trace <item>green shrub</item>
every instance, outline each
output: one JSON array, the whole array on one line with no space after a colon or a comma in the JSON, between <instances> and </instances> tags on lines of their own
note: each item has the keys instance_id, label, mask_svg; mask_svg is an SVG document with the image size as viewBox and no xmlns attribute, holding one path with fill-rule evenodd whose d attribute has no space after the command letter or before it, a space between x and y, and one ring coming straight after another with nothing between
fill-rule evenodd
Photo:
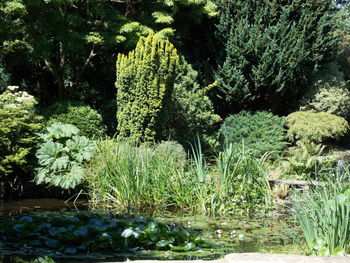
<instances>
[{"instance_id":1,"label":"green shrub","mask_svg":"<svg viewBox=\"0 0 350 263\"><path fill-rule=\"evenodd\" d=\"M215 74L219 84L220 95L225 99L229 109L255 108L264 109L270 109L274 112L286 112L286 108L291 107L297 102L304 93L309 78L315 66L323 64L337 52L338 38L335 31L338 24L334 0L309 0L285 1L257 0L253 1L241 0L216 0L219 11L219 16L216 34L223 45L224 52L216 52L218 57L223 53L222 60Z\"/></svg>"},{"instance_id":2,"label":"green shrub","mask_svg":"<svg viewBox=\"0 0 350 263\"><path fill-rule=\"evenodd\" d=\"M117 75L116 79L117 97L117 125L118 138L122 140L127 139L135 143L148 142L164 138L164 132L165 124L169 117L171 110L171 105L170 101L174 86L175 74L176 68L179 62L179 57L176 49L168 40L164 41L154 34L150 34L148 37L140 39L135 49L127 55L119 54L117 62Z\"/></svg>"},{"instance_id":3,"label":"green shrub","mask_svg":"<svg viewBox=\"0 0 350 263\"><path fill-rule=\"evenodd\" d=\"M77 126L79 129L81 134L91 139L94 138L100 138L106 135L106 127L103 122L101 115L95 110L86 105L79 102L71 101L62 101L54 104L45 109L44 115L47 121L46 125L47 127L51 125L56 122L60 122Z\"/></svg>"},{"instance_id":4,"label":"green shrub","mask_svg":"<svg viewBox=\"0 0 350 263\"><path fill-rule=\"evenodd\" d=\"M348 132L349 128L348 122L343 118L329 113L321 112L318 113L313 111L300 111L289 114L286 119L288 128L288 134L291 140L294 141L299 139L319 143L323 142L329 139L338 139L343 136Z\"/></svg>"},{"instance_id":5,"label":"green shrub","mask_svg":"<svg viewBox=\"0 0 350 263\"><path fill-rule=\"evenodd\" d=\"M300 110L314 110L318 112L326 112L340 116L346 118L350 117L350 93L348 85L344 78L344 76L336 62L333 62L328 64L323 68L314 76L314 80L311 88L309 92L305 96L301 103Z\"/></svg>"},{"instance_id":6,"label":"green shrub","mask_svg":"<svg viewBox=\"0 0 350 263\"><path fill-rule=\"evenodd\" d=\"M42 119L40 116L36 115L35 106L37 102L34 97L25 92L18 91L16 86L9 86L7 90L4 93L0 94L0 200L2 197L4 185L10 186L13 188L17 188L24 180L24 173L30 172L30 157L38 141L38 137L36 134L40 131L42 127L41 123Z\"/></svg>"},{"instance_id":7,"label":"green shrub","mask_svg":"<svg viewBox=\"0 0 350 263\"><path fill-rule=\"evenodd\" d=\"M215 136L215 133L211 127L212 125L220 120L220 116L214 113L213 105L207 94L213 86L213 85L203 88L197 83L198 72L193 69L191 65L187 63L182 56L178 68L177 66L176 76L172 98L173 107L172 116L170 117L171 129L168 133L170 138L180 142L185 145L196 138L196 135L201 135L202 143L205 148L217 148L219 141Z\"/></svg>"},{"instance_id":8,"label":"green shrub","mask_svg":"<svg viewBox=\"0 0 350 263\"><path fill-rule=\"evenodd\" d=\"M184 58L177 55L177 51L169 41L165 41L156 35L151 35L146 38L141 38L135 50L131 52L126 56L119 54L117 64L117 106L118 138L130 140L137 143L149 141L169 139L178 141L184 145L195 138L196 134L203 135L205 145L211 147L217 144L212 135L213 131L210 127L221 118L214 113L212 102L206 94L214 85L210 85L202 89L197 82L198 73L186 62Z\"/></svg>"},{"instance_id":9,"label":"green shrub","mask_svg":"<svg viewBox=\"0 0 350 263\"><path fill-rule=\"evenodd\" d=\"M185 167L187 160L187 156L183 146L178 143L174 141L164 141L154 146L155 154L156 154L163 157L169 164L173 163L176 167L183 168Z\"/></svg>"},{"instance_id":10,"label":"green shrub","mask_svg":"<svg viewBox=\"0 0 350 263\"><path fill-rule=\"evenodd\" d=\"M36 153L38 159L39 167L34 181L38 184L47 184L60 187L64 189L72 189L81 184L85 177L84 164L91 159L94 152L94 143L85 136L79 136L79 130L76 126L69 124L55 123L45 129L47 131L40 136L43 141Z\"/></svg>"},{"instance_id":11,"label":"green shrub","mask_svg":"<svg viewBox=\"0 0 350 263\"><path fill-rule=\"evenodd\" d=\"M284 128L285 122L284 118L272 115L273 114L263 111L254 113L245 111L243 111L237 114L232 115L225 119L225 121L220 130L223 137L224 144L232 144L236 147L240 148L243 142L247 152L256 156L260 156L267 152L271 152L272 155L276 154L283 150L286 145L286 131Z\"/></svg>"}]
</instances>

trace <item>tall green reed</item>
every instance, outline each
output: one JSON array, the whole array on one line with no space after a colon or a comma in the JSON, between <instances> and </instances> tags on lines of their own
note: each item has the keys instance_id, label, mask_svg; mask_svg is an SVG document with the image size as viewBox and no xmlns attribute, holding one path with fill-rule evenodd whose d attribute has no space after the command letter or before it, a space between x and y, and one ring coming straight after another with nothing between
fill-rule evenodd
<instances>
[{"instance_id":1,"label":"tall green reed","mask_svg":"<svg viewBox=\"0 0 350 263\"><path fill-rule=\"evenodd\" d=\"M110 208L114 207L120 210L128 212L158 209L164 209L167 205L169 196L167 192L169 179L177 172L175 165L170 165L166 162L167 158L155 154L151 148L141 147L136 147L124 142L118 143L112 140L108 140L99 143L97 157L92 161L89 171L89 176L87 180L92 203L104 208Z\"/></svg>"},{"instance_id":2,"label":"tall green reed","mask_svg":"<svg viewBox=\"0 0 350 263\"><path fill-rule=\"evenodd\" d=\"M350 173L347 167L342 172L336 170L330 174L325 186L312 186L310 190L306 193L300 194L293 200L294 213L303 231L306 243L311 253L319 255L343 255L350 252Z\"/></svg>"},{"instance_id":3,"label":"tall green reed","mask_svg":"<svg viewBox=\"0 0 350 263\"><path fill-rule=\"evenodd\" d=\"M92 207L98 209L113 209L124 212L182 211L193 214L220 215L234 214L238 211L251 211L266 204L269 194L269 186L263 168L264 159L256 160L241 150L228 148L218 156L218 168L208 165L202 152L200 141L193 147L191 157L186 159L180 154L173 155L176 150L164 150L164 145L156 145L145 147L137 147L125 142L118 142L111 140L99 142L97 153L88 170L87 184Z\"/></svg>"},{"instance_id":4,"label":"tall green reed","mask_svg":"<svg viewBox=\"0 0 350 263\"><path fill-rule=\"evenodd\" d=\"M220 154L219 154L217 162L219 175L219 179L217 195L219 205L217 213L225 213L223 214L237 213L237 210L248 213L258 208L270 208L271 204L271 190L267 176L264 168L266 160L266 155L258 159L255 158L246 151L243 143L241 147L234 147L233 144L228 144Z\"/></svg>"}]
</instances>

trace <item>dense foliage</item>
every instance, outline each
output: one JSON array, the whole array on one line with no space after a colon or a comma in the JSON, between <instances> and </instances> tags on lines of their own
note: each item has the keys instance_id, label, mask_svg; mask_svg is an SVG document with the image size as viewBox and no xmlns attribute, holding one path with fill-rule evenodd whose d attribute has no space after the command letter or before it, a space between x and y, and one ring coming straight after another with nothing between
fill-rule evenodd
<instances>
[{"instance_id":1,"label":"dense foliage","mask_svg":"<svg viewBox=\"0 0 350 263\"><path fill-rule=\"evenodd\" d=\"M280 197L289 198L292 192L288 185L277 185L272 192L269 184L280 183L279 179L325 180L336 177L326 171L336 168L342 176L345 170L349 143L345 139L349 136L350 102L350 1L314 0L276 1L272 0L1 0L0 5L0 200L7 189L44 189L32 183L54 186L53 190L69 190L79 186L79 196L85 190L92 209L101 209L132 213L147 213L180 212L213 216L235 216L239 214L263 213L280 204ZM197 239L190 231L142 221L138 227L129 222L126 229L114 228L118 222L111 218L86 218L82 216L70 220L29 217L3 223L0 219L0 253L4 245L1 241L4 233L9 235L7 246L14 251L20 247L25 251L45 249L65 254L114 251L137 246L141 249L154 248L184 251L197 248ZM303 201L298 216L311 251L320 254L350 253L349 246L337 241L349 242L347 227L349 191L342 182L336 190L323 196L313 189L306 195L313 211L309 211ZM337 233L326 228L332 224L337 227ZM28 241L34 234L38 236L36 242ZM36 104L44 117L39 117Z\"/></svg>"},{"instance_id":2,"label":"dense foliage","mask_svg":"<svg viewBox=\"0 0 350 263\"><path fill-rule=\"evenodd\" d=\"M349 129L349 125L347 121L343 118L329 113L323 112L318 113L313 111L298 111L300 112L295 112L287 116L288 135L292 141L299 140L304 140L313 142L318 143L324 142L330 139L339 139L347 133Z\"/></svg>"},{"instance_id":3,"label":"dense foliage","mask_svg":"<svg viewBox=\"0 0 350 263\"><path fill-rule=\"evenodd\" d=\"M337 160L339 157L326 155L327 152L324 145L312 142L305 140L300 141L296 142L296 147L291 148L286 154L285 158L282 158L283 165L281 169L281 178L293 179L308 180L325 180L329 175L329 171L337 166Z\"/></svg>"},{"instance_id":4,"label":"dense foliage","mask_svg":"<svg viewBox=\"0 0 350 263\"><path fill-rule=\"evenodd\" d=\"M223 152L220 152L218 159L219 181L216 192L220 193L215 196L218 200L213 203L217 206L214 210L218 213L235 215L238 207L244 211L261 211L268 210L271 205L271 189L264 169L265 161L265 157L257 159L252 158L250 154L243 148L233 144L230 144L225 147Z\"/></svg>"},{"instance_id":5,"label":"dense foliage","mask_svg":"<svg viewBox=\"0 0 350 263\"><path fill-rule=\"evenodd\" d=\"M349 171L347 170L342 173L338 173L328 177L327 185L323 187L313 187L310 192L303 196L299 196L294 202L296 215L304 233L307 245L312 254L320 255L324 256L337 255L343 256L350 252L350 221L350 188L348 184L349 180Z\"/></svg>"},{"instance_id":6,"label":"dense foliage","mask_svg":"<svg viewBox=\"0 0 350 263\"><path fill-rule=\"evenodd\" d=\"M286 131L284 127L285 123L284 118L276 116L270 113L262 111L253 113L246 111L241 112L227 117L220 130L223 138L223 143L227 145L232 143L234 148L239 148L243 145L247 152L255 156L261 156L266 153L271 154L275 156L283 150L287 144L286 141L287 140Z\"/></svg>"},{"instance_id":7,"label":"dense foliage","mask_svg":"<svg viewBox=\"0 0 350 263\"><path fill-rule=\"evenodd\" d=\"M184 58L181 56L179 66L177 67L173 93L172 96L173 109L170 119L170 131L168 131L169 137L182 143L194 141L195 137L200 134L202 137L204 145L213 148L217 146L218 141L215 134L215 130L211 127L220 120L220 116L214 113L214 108L210 99L207 95L214 87L216 83L210 85L206 87L202 88L197 81L198 77L198 72L194 70L192 66L186 62Z\"/></svg>"},{"instance_id":8,"label":"dense foliage","mask_svg":"<svg viewBox=\"0 0 350 263\"><path fill-rule=\"evenodd\" d=\"M256 159L247 154L243 150L230 148L219 155L219 171L215 168L208 167L201 150L200 144L193 148L192 159L183 159L184 153L178 145L167 142L149 147L136 147L129 144L110 140L98 143L97 152L89 167L87 180L92 207L100 209L114 209L125 212L145 212L150 213L167 210L172 211L186 211L190 213L198 213L208 215L234 215L238 213L247 213L259 210L269 209L270 199L270 189L264 168L265 159Z\"/></svg>"},{"instance_id":9,"label":"dense foliage","mask_svg":"<svg viewBox=\"0 0 350 263\"><path fill-rule=\"evenodd\" d=\"M138 43L135 50L126 55L119 54L117 62L117 77L116 81L117 95L117 121L118 125L117 130L119 139L128 139L137 143L146 141L153 141L162 137L165 123L169 116L171 109L170 101L174 86L175 74L176 68L179 63L179 57L175 48L169 41L161 40L159 36L151 34L146 38L141 38Z\"/></svg>"},{"instance_id":10,"label":"dense foliage","mask_svg":"<svg viewBox=\"0 0 350 263\"><path fill-rule=\"evenodd\" d=\"M38 184L48 184L52 186L57 186L64 189L73 189L80 184L81 184L85 177L85 173L83 164L92 158L94 151L94 143L84 136L79 136L79 130L76 126L69 124L55 123L46 128L46 132L40 135L40 136L43 141L36 153L38 160L39 167L34 181Z\"/></svg>"},{"instance_id":11,"label":"dense foliage","mask_svg":"<svg viewBox=\"0 0 350 263\"><path fill-rule=\"evenodd\" d=\"M31 255L40 255L44 254L48 256L59 257L78 255L89 254L92 258L102 252L107 253L119 253L131 254L131 248L135 254L136 251L145 249L158 250L188 251L197 250L204 243L203 239L193 230L164 224L153 221L142 219L126 220L120 219L106 215L99 215L88 213L66 214L65 215L49 214L38 216L23 216L19 218L11 219L4 219L0 220L0 252L7 254L11 252L16 255L23 253L22 247L26 247L31 250Z\"/></svg>"},{"instance_id":12,"label":"dense foliage","mask_svg":"<svg viewBox=\"0 0 350 263\"><path fill-rule=\"evenodd\" d=\"M30 158L35 148L38 141L38 137L35 133L39 132L42 126L41 123L42 119L35 111L34 105L37 103L34 97L25 92L19 91L17 86L9 86L5 92L0 95L0 199L2 199L5 188L9 186L14 189L17 189L25 180L29 180L29 178L25 176L25 172L30 172L29 168L31 167Z\"/></svg>"},{"instance_id":13,"label":"dense foliage","mask_svg":"<svg viewBox=\"0 0 350 263\"><path fill-rule=\"evenodd\" d=\"M350 117L350 92L348 83L345 80L344 75L340 69L336 62L332 62L324 66L314 77L314 80L310 89L303 99L302 102L301 110L314 110L320 112L326 112L340 116L346 119Z\"/></svg>"},{"instance_id":14,"label":"dense foliage","mask_svg":"<svg viewBox=\"0 0 350 263\"><path fill-rule=\"evenodd\" d=\"M302 0L281 2L268 0L256 0L252 1L238 0L219 0L217 3L220 10L219 22L217 27L219 40L223 43L225 50L225 56L217 71L217 76L221 93L226 102L234 109L250 108L255 109L270 109L274 112L286 112L286 106L292 107L305 89L307 82L307 78L312 72L315 66L322 63L334 53L337 47L337 38L334 33L335 25L335 3L331 0Z\"/></svg>"},{"instance_id":15,"label":"dense foliage","mask_svg":"<svg viewBox=\"0 0 350 263\"><path fill-rule=\"evenodd\" d=\"M106 134L106 126L103 122L102 116L95 110L86 105L79 102L71 101L62 101L54 104L45 109L44 116L47 120L46 125L47 127L51 125L56 122L75 125L80 131L80 135L86 136L91 139L95 137L95 139L104 137Z\"/></svg>"},{"instance_id":16,"label":"dense foliage","mask_svg":"<svg viewBox=\"0 0 350 263\"><path fill-rule=\"evenodd\" d=\"M196 30L200 22L216 15L216 6L212 0L204 0L176 1L172 0L160 1L136 1L90 0L86 1L74 0L64 0L60 1L52 0L41 1L31 0L6 0L0 2L0 56L3 56L11 71L15 71L15 78L19 81L24 80L35 86L40 98L49 101L56 95L61 99L68 98L82 99L103 104L103 99L111 99L110 94L114 77L115 54L133 49L140 36L145 36L151 32L159 32L163 36L174 36L175 31L183 39L194 37L191 33Z\"/></svg>"}]
</instances>

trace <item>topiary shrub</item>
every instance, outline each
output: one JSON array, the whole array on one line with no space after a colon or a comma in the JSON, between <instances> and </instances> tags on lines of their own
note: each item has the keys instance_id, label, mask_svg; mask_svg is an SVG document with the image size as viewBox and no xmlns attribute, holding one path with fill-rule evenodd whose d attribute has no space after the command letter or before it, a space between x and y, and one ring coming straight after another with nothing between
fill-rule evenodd
<instances>
[{"instance_id":1,"label":"topiary shrub","mask_svg":"<svg viewBox=\"0 0 350 263\"><path fill-rule=\"evenodd\" d=\"M79 102L73 101L62 101L54 104L45 109L44 114L47 121L46 124L47 127L53 124L53 123L60 122L74 125L80 130L80 134L85 136L89 138L100 138L106 135L106 127L103 122L102 116L95 110L90 107Z\"/></svg>"},{"instance_id":2,"label":"topiary shrub","mask_svg":"<svg viewBox=\"0 0 350 263\"><path fill-rule=\"evenodd\" d=\"M243 144L247 151L255 156L260 156L267 152L271 152L271 154L278 153L284 149L287 144L286 141L287 137L285 127L284 129L285 122L284 118L276 116L268 112L261 111L253 113L246 111L241 111L240 113L232 115L225 119L225 121L220 130L223 140L226 145L231 144L238 148Z\"/></svg>"},{"instance_id":3,"label":"topiary shrub","mask_svg":"<svg viewBox=\"0 0 350 263\"><path fill-rule=\"evenodd\" d=\"M5 92L0 95L0 200L2 199L6 184L6 188L11 187L17 191L25 179L24 175L30 172L30 157L39 138L36 134L42 129L42 118L36 114L35 107L36 103L37 103L34 97L25 92L18 91L18 87L14 86L9 86Z\"/></svg>"},{"instance_id":4,"label":"topiary shrub","mask_svg":"<svg viewBox=\"0 0 350 263\"><path fill-rule=\"evenodd\" d=\"M341 71L339 65L335 62L331 62L323 68L314 76L314 80L310 90L305 96L301 102L301 106L300 109L304 111L307 110L314 110L318 112L326 112L340 116L346 118L350 116L350 93L348 85L344 78L344 75Z\"/></svg>"},{"instance_id":5,"label":"topiary shrub","mask_svg":"<svg viewBox=\"0 0 350 263\"><path fill-rule=\"evenodd\" d=\"M76 126L69 124L55 123L46 128L46 132L40 135L43 142L37 151L36 155L38 159L39 167L34 181L38 184L47 184L59 187L65 189L72 189L81 184L85 176L84 167L84 163L92 158L94 151L94 143L85 136L79 136L79 130Z\"/></svg>"},{"instance_id":6,"label":"topiary shrub","mask_svg":"<svg viewBox=\"0 0 350 263\"><path fill-rule=\"evenodd\" d=\"M299 111L289 114L286 119L288 128L288 134L290 138L293 142L297 140L304 140L317 143L321 143L329 139L338 139L343 136L347 133L349 129L349 125L347 121L343 118L329 113L324 112L306 111Z\"/></svg>"},{"instance_id":7,"label":"topiary shrub","mask_svg":"<svg viewBox=\"0 0 350 263\"><path fill-rule=\"evenodd\" d=\"M119 54L116 65L117 71L116 81L117 95L117 125L118 139L127 139L135 143L148 142L152 142L157 139L164 137L164 124L167 120L171 111L171 105L170 100L174 85L175 75L176 68L179 62L179 58L176 48L167 40L161 40L157 34L150 34L147 38L142 37L138 42L136 48L127 55Z\"/></svg>"}]
</instances>

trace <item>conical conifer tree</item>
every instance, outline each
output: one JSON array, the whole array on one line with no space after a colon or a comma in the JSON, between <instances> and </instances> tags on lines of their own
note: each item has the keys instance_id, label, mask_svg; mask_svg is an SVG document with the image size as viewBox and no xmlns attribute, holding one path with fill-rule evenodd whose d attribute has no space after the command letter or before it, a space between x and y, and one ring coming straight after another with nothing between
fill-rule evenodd
<instances>
[{"instance_id":1,"label":"conical conifer tree","mask_svg":"<svg viewBox=\"0 0 350 263\"><path fill-rule=\"evenodd\" d=\"M151 34L147 37L140 38L135 49L127 55L119 54L117 61L117 75L116 79L117 97L117 127L118 139L127 139L136 143L148 142L156 140L162 136L162 132L163 123L167 118L171 109L171 96L174 84L176 67L179 63L179 58L176 48L167 40L162 40L155 34Z\"/></svg>"}]
</instances>

